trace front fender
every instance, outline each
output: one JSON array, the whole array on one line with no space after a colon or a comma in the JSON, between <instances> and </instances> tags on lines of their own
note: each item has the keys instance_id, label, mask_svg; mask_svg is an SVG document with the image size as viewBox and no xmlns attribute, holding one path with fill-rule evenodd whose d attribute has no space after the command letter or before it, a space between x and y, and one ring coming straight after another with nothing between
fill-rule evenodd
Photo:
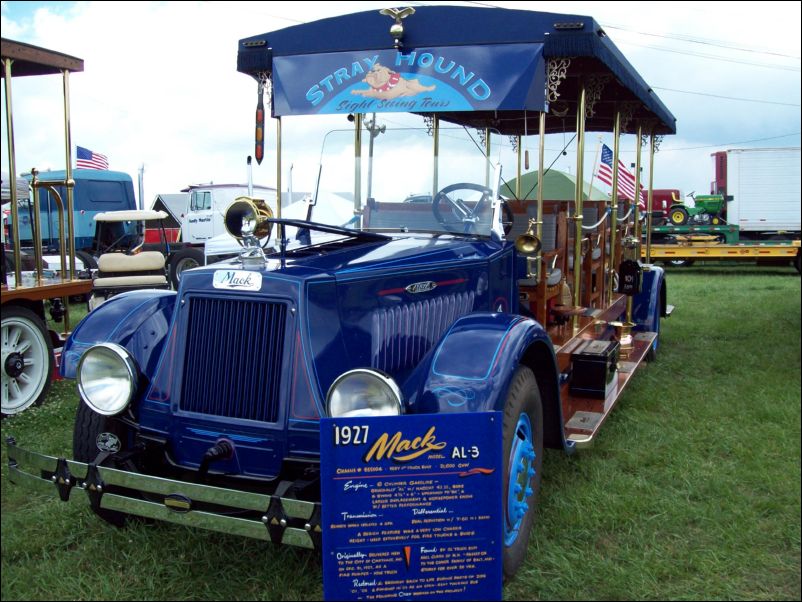
<instances>
[{"instance_id":1,"label":"front fender","mask_svg":"<svg viewBox=\"0 0 802 602\"><path fill-rule=\"evenodd\" d=\"M153 376L171 322L176 296L175 291L151 290L126 292L116 295L88 314L77 326L64 345L60 370L61 375L66 378L75 378L79 361L84 352L93 345L104 342L116 343L126 348L134 357L141 371L148 376Z\"/></svg>"},{"instance_id":2,"label":"front fender","mask_svg":"<svg viewBox=\"0 0 802 602\"><path fill-rule=\"evenodd\" d=\"M474 313L457 320L428 356L428 362L419 367L418 384L409 411L416 413L455 413L503 410L508 388L516 367L521 363L526 353L535 345L549 349L550 365L548 369L556 375L556 362L551 344L544 329L535 321L518 315L490 313Z\"/></svg>"}]
</instances>

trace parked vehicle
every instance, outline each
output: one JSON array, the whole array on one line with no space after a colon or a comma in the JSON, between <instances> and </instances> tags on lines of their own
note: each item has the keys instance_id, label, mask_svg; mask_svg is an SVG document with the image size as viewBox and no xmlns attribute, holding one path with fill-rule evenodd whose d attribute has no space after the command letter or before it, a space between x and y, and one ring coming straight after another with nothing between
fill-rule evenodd
<instances>
[{"instance_id":1,"label":"parked vehicle","mask_svg":"<svg viewBox=\"0 0 802 602\"><path fill-rule=\"evenodd\" d=\"M137 209L132 180L128 174L115 171L87 169L73 169L70 174L75 183L73 190L73 215L76 249L88 251L91 246L95 235L95 215L101 212ZM40 199L40 217L42 229L42 243L45 249L57 249L59 240L58 203L55 194L59 195L61 199L66 199L66 186L57 184L50 188L42 189ZM20 211L19 235L22 247L32 247L32 238L33 208L29 202ZM39 177L41 181L63 182L66 177L66 170L40 172ZM29 182L32 176L25 175Z\"/></svg>"},{"instance_id":2,"label":"parked vehicle","mask_svg":"<svg viewBox=\"0 0 802 602\"><path fill-rule=\"evenodd\" d=\"M690 209L677 203L671 207L669 225L659 225L653 229L649 258L659 259L676 266L687 266L698 260L727 260L769 262L791 262L802 273L802 250L800 246L800 148L737 149L713 153L714 175L710 195L695 195L696 208Z\"/></svg>"},{"instance_id":3,"label":"parked vehicle","mask_svg":"<svg viewBox=\"0 0 802 602\"><path fill-rule=\"evenodd\" d=\"M65 152L66 171L40 174L32 169L29 195L28 182L22 185L13 176L3 183L4 190L8 186L8 197L9 225L9 241L4 237L4 246L9 245L2 263L2 365L2 416L19 413L43 401L49 389L56 362L54 347L61 347L64 337L70 330L68 297L85 294L91 289L91 280L79 278L76 269L74 227L77 213L68 209L74 206L73 187L65 185L74 177L71 168L71 154L69 146ZM83 71L83 60L71 56L2 38L2 61L6 66L4 81L6 87L8 174L17 174L14 141L14 107L10 100L13 80L21 76L43 76L61 74L63 81L64 107L64 136L70 141L68 85L70 74ZM38 210L46 193L56 206L57 227L54 252L59 253L58 269L45 269L43 250L46 228L42 222L51 214ZM23 256L21 244L21 208L27 208L30 197L33 209L29 216L40 236L31 239L32 256ZM64 331L59 332L47 326L46 308L57 323L63 323Z\"/></svg>"},{"instance_id":4,"label":"parked vehicle","mask_svg":"<svg viewBox=\"0 0 802 602\"><path fill-rule=\"evenodd\" d=\"M720 194L702 195L689 194L693 201L693 206L686 205L680 198L675 198L673 203L669 209L669 221L672 225L679 226L688 224L709 225L718 225L725 222L724 215L727 201L731 201L733 197L726 197Z\"/></svg>"},{"instance_id":5,"label":"parked vehicle","mask_svg":"<svg viewBox=\"0 0 802 602\"><path fill-rule=\"evenodd\" d=\"M65 348L62 375L78 380L80 396L75 425L73 462L7 446L13 482L42 480L64 499L83 494L100 518L119 524L129 515L146 516L320 550L321 543L320 422L322 417L446 414L457 420L467 412L498 411L503 415L503 525L503 573L512 578L525 558L535 517L545 446L572 452L591 443L642 362L657 352L662 318L669 310L663 269L638 264L637 240L629 235L636 223L602 201L567 200L501 201L501 171L469 128L482 128L488 145L500 136L563 134L566 123L578 123L577 180L583 182L585 129L633 133L639 156L642 132L655 136L675 133L675 119L590 17L500 9L424 6L408 10L404 28L379 12L360 13L292 27L239 41L238 70L272 86L272 114L289 134L293 115L340 114L345 130L326 134L311 220L289 219L259 199L239 198L227 208L224 222L243 247L236 259L183 273L178 291L141 291L115 296L83 320ZM432 116L431 127L386 128L363 155L364 114L423 112ZM341 203L343 156L355 166L348 216L322 217L329 206ZM404 63L394 86L370 86L366 70L380 78L391 65ZM603 74L607 83L594 90L595 112L586 111L585 79ZM431 194L431 202L404 202L410 190ZM506 235L502 215L506 203L513 216L512 231ZM276 141L278 190L281 186L282 146ZM619 102L624 98L631 118L622 126ZM258 243L276 229L275 249ZM568 205L584 219L566 221ZM540 182L547 163L544 150L539 157ZM301 234L288 240L289 227Z\"/></svg>"},{"instance_id":6,"label":"parked vehicle","mask_svg":"<svg viewBox=\"0 0 802 602\"><path fill-rule=\"evenodd\" d=\"M223 220L226 209L237 197L246 195L250 192L247 184L192 184L181 191L187 195L187 205L181 217L181 237L179 243L172 245L172 251L168 260L171 285L177 291L183 271L206 264L204 246L206 242L216 237L229 238L230 246L237 247L236 241L226 232ZM275 189L259 186L252 186L253 194L268 199L275 199Z\"/></svg>"},{"instance_id":7,"label":"parked vehicle","mask_svg":"<svg viewBox=\"0 0 802 602\"><path fill-rule=\"evenodd\" d=\"M94 217L97 225L94 246L93 267L97 269L88 303L90 311L95 309L108 299L120 293L135 290L168 288L165 258L169 255L169 246L163 225L156 228L161 234L160 243L152 250L144 250L145 240L145 223L160 224L167 218L166 212L149 210L131 210L99 213Z\"/></svg>"}]
</instances>

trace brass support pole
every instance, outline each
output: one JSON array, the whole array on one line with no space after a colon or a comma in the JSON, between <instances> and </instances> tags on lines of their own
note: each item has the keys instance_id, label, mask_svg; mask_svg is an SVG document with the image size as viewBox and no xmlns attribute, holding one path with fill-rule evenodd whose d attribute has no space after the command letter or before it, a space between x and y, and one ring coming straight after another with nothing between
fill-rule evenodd
<instances>
[{"instance_id":1,"label":"brass support pole","mask_svg":"<svg viewBox=\"0 0 802 602\"><path fill-rule=\"evenodd\" d=\"M642 131L642 125L639 125L637 129L635 171L635 186L637 197L633 209L635 228L634 234L636 242L636 260L640 262L641 254L641 242L642 230L640 222L639 205L641 198L640 190L641 182L640 173L641 167ZM628 295L626 309L626 323L632 323L633 305L633 297Z\"/></svg>"},{"instance_id":2,"label":"brass support pole","mask_svg":"<svg viewBox=\"0 0 802 602\"><path fill-rule=\"evenodd\" d=\"M433 201L439 190L438 184L439 178L439 118L437 114L433 114L433 128L432 132L433 138L433 176L432 199Z\"/></svg>"},{"instance_id":3,"label":"brass support pole","mask_svg":"<svg viewBox=\"0 0 802 602\"><path fill-rule=\"evenodd\" d=\"M362 139L363 115L357 112L354 116L354 133L355 161L354 184L354 212L356 229L361 229L361 220L360 218L362 206L361 201L361 182L362 178L361 167Z\"/></svg>"},{"instance_id":4,"label":"brass support pole","mask_svg":"<svg viewBox=\"0 0 802 602\"><path fill-rule=\"evenodd\" d=\"M521 192L522 162L522 149L521 147L522 139L519 134L517 137L517 170L516 185L515 196L517 200L521 201Z\"/></svg>"},{"instance_id":5,"label":"brass support pole","mask_svg":"<svg viewBox=\"0 0 802 602\"><path fill-rule=\"evenodd\" d=\"M282 125L281 116L275 118L276 122L276 180L277 184L276 189L276 218L280 220L282 216L281 187L282 189ZM282 224L277 224L277 240L282 249L284 244L284 228Z\"/></svg>"},{"instance_id":6,"label":"brass support pole","mask_svg":"<svg viewBox=\"0 0 802 602\"><path fill-rule=\"evenodd\" d=\"M485 186L490 188L490 163L491 141L491 132L490 128L485 128L485 148L486 162L485 160L486 173Z\"/></svg>"},{"instance_id":7,"label":"brass support pole","mask_svg":"<svg viewBox=\"0 0 802 602\"><path fill-rule=\"evenodd\" d=\"M652 215L653 207L653 189L654 167L655 143L656 136L652 130L650 137L650 154L649 177L647 204L647 222L646 245L646 263L651 264L651 243L652 223L653 219Z\"/></svg>"},{"instance_id":8,"label":"brass support pole","mask_svg":"<svg viewBox=\"0 0 802 602\"><path fill-rule=\"evenodd\" d=\"M575 232L573 278L574 287L573 294L573 306L579 306L581 298L581 275L582 221L583 195L585 128L586 92L584 82L580 86L577 111L577 153L575 199L575 214L572 218L575 222ZM578 316L574 315L573 322L574 329L578 328Z\"/></svg>"},{"instance_id":9,"label":"brass support pole","mask_svg":"<svg viewBox=\"0 0 802 602\"><path fill-rule=\"evenodd\" d=\"M42 286L43 262L40 206L41 208L40 193L38 183L38 170L31 169L32 178L31 183L33 199L32 243L34 252L34 262L36 274L36 286Z\"/></svg>"},{"instance_id":10,"label":"brass support pole","mask_svg":"<svg viewBox=\"0 0 802 602\"><path fill-rule=\"evenodd\" d=\"M620 110L616 109L614 120L613 177L612 182L610 228L610 271L608 275L608 286L605 292L609 294L609 299L612 301L614 277L614 273L617 269L615 262L615 256L618 220L618 202L619 180L619 162L621 123L621 115Z\"/></svg>"},{"instance_id":11,"label":"brass support pole","mask_svg":"<svg viewBox=\"0 0 802 602\"><path fill-rule=\"evenodd\" d=\"M642 135L642 124L637 127L635 174L636 183L635 185L638 197L633 209L635 226L635 237L638 245L637 250L637 257L639 261L641 256L642 229L640 221L640 212L639 205L641 198L640 192L641 184L641 175L640 177L641 163Z\"/></svg>"},{"instance_id":12,"label":"brass support pole","mask_svg":"<svg viewBox=\"0 0 802 602\"><path fill-rule=\"evenodd\" d=\"M71 151L71 114L70 99L69 70L63 69L64 128L65 152L65 177L67 224L68 234L68 250L69 274L68 279L65 271L63 242L60 246L62 254L62 281L76 279L76 253L74 215L74 180L72 176ZM65 296L62 300L65 309L64 322L65 333L70 332L69 299ZM64 226L63 219L60 223L60 240L64 241Z\"/></svg>"},{"instance_id":13,"label":"brass support pole","mask_svg":"<svg viewBox=\"0 0 802 602\"><path fill-rule=\"evenodd\" d=\"M19 231L18 192L16 186L16 177L15 150L12 111L12 75L11 71L12 59L7 58L3 60L4 68L5 98L6 109L9 179L9 185L11 205L12 233L13 240L15 287L21 286L21 249Z\"/></svg>"},{"instance_id":14,"label":"brass support pole","mask_svg":"<svg viewBox=\"0 0 802 602\"><path fill-rule=\"evenodd\" d=\"M545 137L546 113L541 111L539 114L539 145L538 168L537 198L536 237L542 242L543 210L543 194L544 186L543 186L545 158ZM541 273L542 255L542 245L537 254L536 262L537 268L537 283L540 284L540 279L545 277L545 274Z\"/></svg>"}]
</instances>

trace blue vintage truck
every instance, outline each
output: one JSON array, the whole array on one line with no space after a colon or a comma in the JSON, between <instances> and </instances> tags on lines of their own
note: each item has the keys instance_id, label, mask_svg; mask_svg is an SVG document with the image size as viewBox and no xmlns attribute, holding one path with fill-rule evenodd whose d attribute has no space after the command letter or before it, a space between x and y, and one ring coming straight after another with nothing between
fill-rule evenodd
<instances>
[{"instance_id":1,"label":"blue vintage truck","mask_svg":"<svg viewBox=\"0 0 802 602\"><path fill-rule=\"evenodd\" d=\"M503 572L509 579L523 563L536 514L544 446L572 451L591 442L642 362L657 353L667 288L662 268L637 263L640 221L635 207L619 206L615 178L610 201L587 201L582 188L585 131L613 132L616 155L622 134L632 134L640 163L641 139L660 136L676 132L674 118L591 17L501 9L428 6L344 15L240 40L236 68L256 80L259 94L256 143L259 149L266 129L258 114L265 98L275 121L277 174L282 175L283 136L289 136L296 116L339 115L320 152L321 166L307 216L283 217L279 197L275 216L263 199L240 197L226 211L226 226L243 244L238 258L184 272L178 291L131 292L113 297L78 325L63 352L62 375L77 380L79 397L72 459L43 456L8 441L11 481L36 485L65 499L80 497L103 519L120 525L128 515L144 516L308 548L321 547L320 417L441 413L458 420L464 412L503 412ZM577 136L577 194L573 202L498 195L504 172L492 158L495 143L563 133L568 123ZM540 182L549 159L541 142L537 164ZM406 202L412 192L426 202Z\"/></svg>"},{"instance_id":2,"label":"blue vintage truck","mask_svg":"<svg viewBox=\"0 0 802 602\"><path fill-rule=\"evenodd\" d=\"M76 169L71 171L71 176L75 184L73 190L74 199L73 216L76 249L88 251L92 248L96 230L94 216L100 212L130 210L137 209L132 180L129 174L117 171L86 169ZM45 189L41 190L40 207L42 233L41 237L45 248L58 249L59 231L57 204L54 198L54 191L62 198L66 198L66 189L64 185L54 185L53 191ZM32 208L27 204L19 209L19 234L22 247L32 246ZM64 170L39 173L39 179L45 181L63 182L67 176Z\"/></svg>"}]
</instances>

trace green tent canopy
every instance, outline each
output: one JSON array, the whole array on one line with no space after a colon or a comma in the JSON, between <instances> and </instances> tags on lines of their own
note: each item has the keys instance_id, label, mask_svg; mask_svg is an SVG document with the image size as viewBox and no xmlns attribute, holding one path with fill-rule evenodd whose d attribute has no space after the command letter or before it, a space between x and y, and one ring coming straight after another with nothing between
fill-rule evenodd
<instances>
[{"instance_id":1,"label":"green tent canopy","mask_svg":"<svg viewBox=\"0 0 802 602\"><path fill-rule=\"evenodd\" d=\"M575 196L576 177L570 174L555 170L550 170L545 173L544 180L545 185L543 199L549 201L573 201ZM537 192L538 172L534 171L521 175L521 190L522 200L537 200ZM609 195L596 188L585 182L583 200L609 200ZM503 197L513 199L515 198L517 177L501 186L500 192Z\"/></svg>"}]
</instances>

